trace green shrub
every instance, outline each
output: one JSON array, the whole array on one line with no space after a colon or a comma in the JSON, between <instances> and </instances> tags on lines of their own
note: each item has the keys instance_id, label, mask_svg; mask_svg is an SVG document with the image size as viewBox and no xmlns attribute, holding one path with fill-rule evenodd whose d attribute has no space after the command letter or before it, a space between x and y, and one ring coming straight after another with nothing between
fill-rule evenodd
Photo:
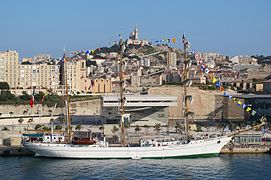
<instances>
[{"instance_id":1,"label":"green shrub","mask_svg":"<svg viewBox=\"0 0 271 180\"><path fill-rule=\"evenodd\" d=\"M61 130L62 128L62 126L60 125L56 125L55 128L55 130Z\"/></svg>"},{"instance_id":2,"label":"green shrub","mask_svg":"<svg viewBox=\"0 0 271 180\"><path fill-rule=\"evenodd\" d=\"M39 124L37 124L34 129L37 130L43 126Z\"/></svg>"},{"instance_id":3,"label":"green shrub","mask_svg":"<svg viewBox=\"0 0 271 180\"><path fill-rule=\"evenodd\" d=\"M26 91L23 91L21 96L19 96L20 99L24 101L30 100L31 96L26 93Z\"/></svg>"},{"instance_id":4,"label":"green shrub","mask_svg":"<svg viewBox=\"0 0 271 180\"><path fill-rule=\"evenodd\" d=\"M16 99L15 95L14 95L9 91L1 91L0 100L1 101L10 101L11 102L15 100Z\"/></svg>"},{"instance_id":5,"label":"green shrub","mask_svg":"<svg viewBox=\"0 0 271 180\"><path fill-rule=\"evenodd\" d=\"M8 83L6 82L0 82L0 89L3 90L9 90L9 88L10 88Z\"/></svg>"},{"instance_id":6,"label":"green shrub","mask_svg":"<svg viewBox=\"0 0 271 180\"><path fill-rule=\"evenodd\" d=\"M41 129L46 130L50 130L52 129L46 126L45 126Z\"/></svg>"}]
</instances>

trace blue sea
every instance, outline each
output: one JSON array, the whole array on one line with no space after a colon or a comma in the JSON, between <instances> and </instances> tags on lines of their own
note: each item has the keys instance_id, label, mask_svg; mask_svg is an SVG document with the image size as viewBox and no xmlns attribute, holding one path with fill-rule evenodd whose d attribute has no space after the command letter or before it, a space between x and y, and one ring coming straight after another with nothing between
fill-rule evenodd
<instances>
[{"instance_id":1,"label":"blue sea","mask_svg":"<svg viewBox=\"0 0 271 180\"><path fill-rule=\"evenodd\" d=\"M63 159L52 159L32 157L0 157L0 179L6 180L9 179L47 179L45 180L54 179L148 179L152 180L163 179L239 179L258 179L262 180L267 179L271 179L271 155L267 154L249 155L220 155L219 157L190 159L176 159L154 160L89 160L85 159L81 160Z\"/></svg>"}]
</instances>

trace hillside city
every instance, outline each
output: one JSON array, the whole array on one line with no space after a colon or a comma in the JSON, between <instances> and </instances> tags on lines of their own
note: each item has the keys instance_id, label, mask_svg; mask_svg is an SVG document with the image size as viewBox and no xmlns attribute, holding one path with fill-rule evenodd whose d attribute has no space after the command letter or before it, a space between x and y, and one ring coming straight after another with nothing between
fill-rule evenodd
<instances>
[{"instance_id":1,"label":"hillside city","mask_svg":"<svg viewBox=\"0 0 271 180\"><path fill-rule=\"evenodd\" d=\"M144 90L148 87L157 87L165 85L177 85L182 83L182 50L178 48L172 48L167 44L159 44L153 45L146 40L140 40L138 30L136 27L126 41L127 50L123 61L125 62L124 69L125 87L127 90L135 88ZM266 93L270 93L269 85L271 76L271 57L242 55L231 57L214 52L210 53L197 53L190 58L195 59L190 71L190 75L192 82L192 86L197 86L203 88L211 88L203 85L210 84L211 79L204 74L200 73L197 61L201 60L214 76L219 79L223 85L233 90L246 93L255 93L259 94ZM77 94L116 93L118 90L118 75L119 71L118 56L118 44L111 47L104 47L86 51L77 51L71 52L72 57L70 57L67 63L69 94L73 95ZM58 94L63 93L63 81L61 77L63 63L62 59L53 58L48 54L44 54L38 55L33 58L22 58L22 62L19 62L19 54L15 51L8 50L0 53L0 82L7 82L11 90L15 94L22 94L23 91L35 88L44 92L49 91Z\"/></svg>"},{"instance_id":2,"label":"hillside city","mask_svg":"<svg viewBox=\"0 0 271 180\"><path fill-rule=\"evenodd\" d=\"M153 45L149 42L145 40L139 40L138 35L138 30L136 27L126 41L127 48L124 60L125 64L124 68L125 74L125 87L154 87L156 86L180 84L182 80L182 50L177 48L172 48L167 44L159 44ZM229 87L234 90L250 93L258 92L259 93L263 92L270 93L267 87L264 89L263 84L267 83L270 78L271 67L271 57L242 55L231 57L214 52L210 53L197 53L193 57L195 62L191 68L190 75L193 82L193 86L208 84L209 79L203 73L198 73L199 69L196 62L199 60L203 62L220 82L225 86ZM110 48L104 47L89 51L78 51L70 52L73 56L67 61L69 92L71 94L115 93L118 88L118 75L119 71L118 56L118 45L116 44ZM63 63L62 59L53 58L48 54L44 54L38 55L33 58L22 58L22 62L19 64L19 56L18 52L9 50L0 54L0 74L0 82L7 82L10 88L15 94L15 88L19 94L19 89L33 89L33 87L42 91L50 90L55 93L61 94L61 70Z\"/></svg>"},{"instance_id":3,"label":"hillside city","mask_svg":"<svg viewBox=\"0 0 271 180\"><path fill-rule=\"evenodd\" d=\"M0 179L53 180L70 179L129 179L133 180L214 179L270 179L271 153L271 58L270 14L271 0L252 1L178 0L167 1L159 0L116 1L108 0L93 1L87 0L57 0L35 1L9 0L1 1L0 60Z\"/></svg>"},{"instance_id":4,"label":"hillside city","mask_svg":"<svg viewBox=\"0 0 271 180\"><path fill-rule=\"evenodd\" d=\"M18 52L11 50L0 53L0 76L1 92L0 101L1 105L0 118L2 118L2 130L9 130L15 127L20 132L28 128L49 130L51 128L45 125L51 122L53 116L57 117L59 129L63 129L64 104L61 96L65 95L65 76L67 76L68 93L71 97L71 111L74 128L89 129L89 124L96 125L96 130L102 129L106 135L114 137L120 118L118 106L119 102L118 95L120 91L119 67L120 63L119 45L115 43L112 47L100 47L94 50L65 52L64 57L59 59L46 54L37 55L32 58L24 56L20 62ZM271 57L259 55L250 56L244 55L231 57L214 52L190 52L189 57L192 61L189 74L190 82L188 93L191 97L190 101L193 114L193 124L189 127L191 131L215 131L219 129L232 129L239 128L254 124L263 116L270 120L271 116ZM182 131L183 127L180 123L183 119L183 81L182 77L184 54L182 49L172 47L166 42L155 43L139 39L139 31L136 27L125 42L125 53L123 59L123 87L126 99L125 109L129 114L129 120L128 124L135 128L127 130L134 133L154 126L154 134L158 130L163 132L174 131ZM237 105L222 93L225 91L239 100ZM240 104L247 104L257 115L251 114L244 108L240 107ZM29 100L33 94L35 98L34 107L29 107ZM213 79L219 80L219 90ZM203 64L205 71L208 67L208 73L202 71Z\"/></svg>"}]
</instances>

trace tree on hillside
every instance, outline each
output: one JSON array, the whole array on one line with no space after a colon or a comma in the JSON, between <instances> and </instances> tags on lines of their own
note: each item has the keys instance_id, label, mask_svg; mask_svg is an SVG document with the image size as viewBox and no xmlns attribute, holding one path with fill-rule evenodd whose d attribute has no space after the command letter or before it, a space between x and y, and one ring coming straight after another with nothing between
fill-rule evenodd
<instances>
[{"instance_id":1,"label":"tree on hillside","mask_svg":"<svg viewBox=\"0 0 271 180\"><path fill-rule=\"evenodd\" d=\"M0 90L9 90L9 88L10 88L8 83L6 82L0 82Z\"/></svg>"},{"instance_id":2,"label":"tree on hillside","mask_svg":"<svg viewBox=\"0 0 271 180\"><path fill-rule=\"evenodd\" d=\"M48 113L51 117L52 113L52 110L50 109L49 108Z\"/></svg>"},{"instance_id":3,"label":"tree on hillside","mask_svg":"<svg viewBox=\"0 0 271 180\"><path fill-rule=\"evenodd\" d=\"M65 104L63 100L60 96L56 95L46 95L44 100L43 103L45 105L48 107L54 107L55 105L56 103L57 105L57 107L65 107Z\"/></svg>"},{"instance_id":4,"label":"tree on hillside","mask_svg":"<svg viewBox=\"0 0 271 180\"><path fill-rule=\"evenodd\" d=\"M38 130L42 127L44 127L42 125L38 124L37 124L34 129L37 130Z\"/></svg>"},{"instance_id":5,"label":"tree on hillside","mask_svg":"<svg viewBox=\"0 0 271 180\"><path fill-rule=\"evenodd\" d=\"M18 121L19 124L22 124L23 120L24 122L23 118L20 118Z\"/></svg>"},{"instance_id":6,"label":"tree on hillside","mask_svg":"<svg viewBox=\"0 0 271 180\"><path fill-rule=\"evenodd\" d=\"M43 97L45 94L42 92L40 90L38 94L35 94L35 100L41 101Z\"/></svg>"},{"instance_id":7,"label":"tree on hillside","mask_svg":"<svg viewBox=\"0 0 271 180\"><path fill-rule=\"evenodd\" d=\"M30 124L34 122L33 118L29 118L28 122L26 122Z\"/></svg>"},{"instance_id":8,"label":"tree on hillside","mask_svg":"<svg viewBox=\"0 0 271 180\"><path fill-rule=\"evenodd\" d=\"M0 101L14 101L16 98L14 94L13 94L9 91L2 91L1 90Z\"/></svg>"},{"instance_id":9,"label":"tree on hillside","mask_svg":"<svg viewBox=\"0 0 271 180\"><path fill-rule=\"evenodd\" d=\"M60 125L56 125L55 128L55 130L61 130L62 128L62 126Z\"/></svg>"},{"instance_id":10,"label":"tree on hillside","mask_svg":"<svg viewBox=\"0 0 271 180\"><path fill-rule=\"evenodd\" d=\"M26 91L23 91L21 96L19 96L20 98L21 99L25 101L28 100L30 100L31 96L29 94L28 95Z\"/></svg>"},{"instance_id":11,"label":"tree on hillside","mask_svg":"<svg viewBox=\"0 0 271 180\"><path fill-rule=\"evenodd\" d=\"M13 113L15 112L10 111L9 113L10 117L15 114Z\"/></svg>"},{"instance_id":12,"label":"tree on hillside","mask_svg":"<svg viewBox=\"0 0 271 180\"><path fill-rule=\"evenodd\" d=\"M28 109L23 111L23 115L27 115L28 111Z\"/></svg>"},{"instance_id":13,"label":"tree on hillside","mask_svg":"<svg viewBox=\"0 0 271 180\"><path fill-rule=\"evenodd\" d=\"M160 123L156 123L154 127L154 131L156 131L156 134L159 134L161 129L161 124Z\"/></svg>"}]
</instances>

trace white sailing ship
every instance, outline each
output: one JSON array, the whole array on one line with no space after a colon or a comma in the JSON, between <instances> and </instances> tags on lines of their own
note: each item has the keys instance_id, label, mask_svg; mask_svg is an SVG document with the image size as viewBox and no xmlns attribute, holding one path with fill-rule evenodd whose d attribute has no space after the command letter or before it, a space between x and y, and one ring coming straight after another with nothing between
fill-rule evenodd
<instances>
[{"instance_id":1,"label":"white sailing ship","mask_svg":"<svg viewBox=\"0 0 271 180\"><path fill-rule=\"evenodd\" d=\"M99 141L92 144L73 144L71 141L71 132L69 114L69 103L68 92L66 88L67 102L68 138L68 143L32 142L23 141L22 143L24 147L34 152L36 156L59 158L82 158L105 159L115 158L126 159L156 158L170 158L193 157L200 157L217 156L220 152L223 146L227 144L233 138L226 136L197 140L190 140L182 141L178 140L168 141L158 141L152 140L152 142L141 140L138 147L133 147L125 144L124 129L124 118L125 114L124 107L123 85L122 62L122 58L124 51L124 46L121 40L120 43L120 106L121 120L120 124L121 128L121 144L118 146L109 146L105 137L103 141ZM184 106L185 130L188 135L188 118L191 114L188 103L191 96L187 95L186 91L186 87L188 83L184 83ZM187 52L188 44L184 42L184 50L185 54L184 59L184 64L183 75L184 79L188 79L190 61L187 57ZM67 88L67 80L66 78L66 86Z\"/></svg>"},{"instance_id":2,"label":"white sailing ship","mask_svg":"<svg viewBox=\"0 0 271 180\"><path fill-rule=\"evenodd\" d=\"M218 138L192 141L182 145L180 141L175 144L170 144L163 146L157 146L125 147L108 147L106 142L90 145L81 145L49 143L41 143L23 142L24 147L34 152L36 156L48 157L61 158L81 158L104 159L118 158L121 159L130 159L153 158L170 158L193 157L201 157L218 156L222 147L228 143L231 139L231 137L222 137Z\"/></svg>"}]
</instances>

